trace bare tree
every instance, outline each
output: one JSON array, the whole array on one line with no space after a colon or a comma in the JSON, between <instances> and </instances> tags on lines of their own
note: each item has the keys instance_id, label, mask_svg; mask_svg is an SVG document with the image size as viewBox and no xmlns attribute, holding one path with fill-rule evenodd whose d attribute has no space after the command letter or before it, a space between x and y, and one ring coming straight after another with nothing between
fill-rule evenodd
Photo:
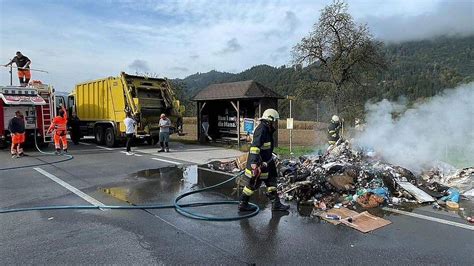
<instances>
[{"instance_id":1,"label":"bare tree","mask_svg":"<svg viewBox=\"0 0 474 266\"><path fill-rule=\"evenodd\" d=\"M382 43L375 40L370 33L366 24L356 24L351 16L348 12L348 6L346 2L339 0L335 0L332 4L327 6L321 11L321 15L318 22L314 24L313 28L308 37L303 38L293 49L293 56L295 63L299 64L303 63L314 64L318 64L325 75L318 77L318 81L328 81L334 84L335 89L332 96L337 113L341 112L341 104L340 100L344 97L343 93L344 87L350 84L354 84L362 88L360 80L364 72L383 69L385 68L385 61L381 52Z\"/></svg>"}]
</instances>

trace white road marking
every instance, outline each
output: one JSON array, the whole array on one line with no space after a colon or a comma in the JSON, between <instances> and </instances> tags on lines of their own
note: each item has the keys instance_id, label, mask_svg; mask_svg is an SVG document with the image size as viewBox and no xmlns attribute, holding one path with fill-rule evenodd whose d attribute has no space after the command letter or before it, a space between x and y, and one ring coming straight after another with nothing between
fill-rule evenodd
<instances>
[{"instance_id":1,"label":"white road marking","mask_svg":"<svg viewBox=\"0 0 474 266\"><path fill-rule=\"evenodd\" d=\"M216 173L224 175L233 176L238 174L240 172L233 173L235 174L220 171L218 170L210 169L203 167L197 167L201 170L203 170Z\"/></svg>"},{"instance_id":2,"label":"white road marking","mask_svg":"<svg viewBox=\"0 0 474 266\"><path fill-rule=\"evenodd\" d=\"M144 155L134 153L132 152L134 156L141 157ZM120 153L128 154L127 153L126 151L120 151Z\"/></svg>"},{"instance_id":3,"label":"white road marking","mask_svg":"<svg viewBox=\"0 0 474 266\"><path fill-rule=\"evenodd\" d=\"M52 174L51 174L40 168L33 168L33 169L52 180L67 189L83 199L93 205L101 207L106 205L102 203L88 195L76 188L57 177Z\"/></svg>"},{"instance_id":4,"label":"white road marking","mask_svg":"<svg viewBox=\"0 0 474 266\"><path fill-rule=\"evenodd\" d=\"M96 146L96 147L107 150L113 150L115 149L111 148L100 146Z\"/></svg>"},{"instance_id":5,"label":"white road marking","mask_svg":"<svg viewBox=\"0 0 474 266\"><path fill-rule=\"evenodd\" d=\"M443 224L454 226L474 231L474 226L469 225L450 221L433 217L423 215L415 213L409 212L404 211L396 209L385 207L381 208L386 211L389 211L395 213L409 216L413 217L430 221L437 222Z\"/></svg>"},{"instance_id":6,"label":"white road marking","mask_svg":"<svg viewBox=\"0 0 474 266\"><path fill-rule=\"evenodd\" d=\"M181 163L168 160L157 158L152 158L150 159L155 160L169 163L173 164L180 165Z\"/></svg>"},{"instance_id":7,"label":"white road marking","mask_svg":"<svg viewBox=\"0 0 474 266\"><path fill-rule=\"evenodd\" d=\"M89 146L93 145L92 144L83 142L79 142L79 144Z\"/></svg>"}]
</instances>

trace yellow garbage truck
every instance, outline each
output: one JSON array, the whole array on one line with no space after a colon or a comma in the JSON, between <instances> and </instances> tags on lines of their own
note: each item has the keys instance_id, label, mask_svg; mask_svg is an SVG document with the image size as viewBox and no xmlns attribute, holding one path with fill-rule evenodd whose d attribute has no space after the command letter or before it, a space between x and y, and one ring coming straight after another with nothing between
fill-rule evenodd
<instances>
[{"instance_id":1,"label":"yellow garbage truck","mask_svg":"<svg viewBox=\"0 0 474 266\"><path fill-rule=\"evenodd\" d=\"M184 108L176 98L168 79L162 78L154 78L127 74L123 72L117 77L109 77L77 84L67 99L68 113L75 112L80 120L80 127L82 136L94 136L96 142L112 147L125 138L125 126L123 122L125 118L126 112L130 112L137 121L137 137L151 144L155 143L159 135L159 120L162 113L166 114L172 123L171 132L176 133L182 130L182 116L184 112Z\"/></svg>"}]
</instances>

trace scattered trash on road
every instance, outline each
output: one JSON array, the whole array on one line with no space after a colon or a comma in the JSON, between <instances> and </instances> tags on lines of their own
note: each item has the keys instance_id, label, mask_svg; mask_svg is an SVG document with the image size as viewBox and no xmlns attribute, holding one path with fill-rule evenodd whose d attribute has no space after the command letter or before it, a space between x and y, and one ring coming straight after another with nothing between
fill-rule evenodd
<instances>
[{"instance_id":1,"label":"scattered trash on road","mask_svg":"<svg viewBox=\"0 0 474 266\"><path fill-rule=\"evenodd\" d=\"M406 204L432 204L433 209L459 211L462 217L472 216L471 212L466 214L459 204L462 198L468 200L473 197L474 167L465 168L458 170L448 164L441 162L423 172L416 174L403 167L387 163L377 156L375 151L368 152L361 149L353 149L348 141L341 141L327 149L326 154L317 154L304 156L294 159L277 160L279 175L278 190L280 198L290 201L294 201L299 204L312 205L317 216L332 223L352 224L354 229L367 232L389 224L388 221L363 212L384 205L403 207ZM228 172L241 171L241 165L245 165L245 155L235 160L226 162L211 162L207 166L212 169ZM364 218L354 219L363 213ZM352 218L352 222L348 222L348 218Z\"/></svg>"}]
</instances>

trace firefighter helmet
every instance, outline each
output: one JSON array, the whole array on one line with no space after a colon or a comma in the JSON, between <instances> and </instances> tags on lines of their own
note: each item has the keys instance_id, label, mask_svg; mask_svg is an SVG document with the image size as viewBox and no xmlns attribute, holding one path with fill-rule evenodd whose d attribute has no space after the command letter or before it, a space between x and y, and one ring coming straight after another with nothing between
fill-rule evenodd
<instances>
[{"instance_id":1,"label":"firefighter helmet","mask_svg":"<svg viewBox=\"0 0 474 266\"><path fill-rule=\"evenodd\" d=\"M280 117L279 118L279 113L274 109L268 109L266 110L265 110L261 118L261 119L273 122L274 121L278 120Z\"/></svg>"},{"instance_id":2,"label":"firefighter helmet","mask_svg":"<svg viewBox=\"0 0 474 266\"><path fill-rule=\"evenodd\" d=\"M337 115L333 115L331 119L332 122L339 122L340 119L339 118Z\"/></svg>"}]
</instances>

